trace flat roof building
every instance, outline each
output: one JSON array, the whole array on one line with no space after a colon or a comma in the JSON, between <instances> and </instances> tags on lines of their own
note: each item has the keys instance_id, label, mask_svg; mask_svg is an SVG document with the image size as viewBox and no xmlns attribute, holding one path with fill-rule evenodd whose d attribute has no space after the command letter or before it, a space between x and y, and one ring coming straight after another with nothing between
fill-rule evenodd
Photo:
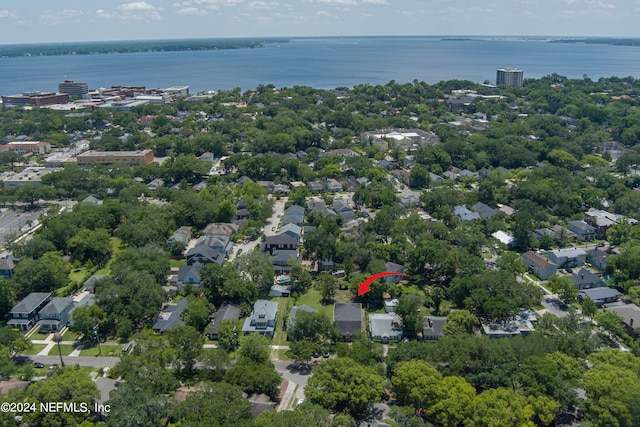
<instances>
[{"instance_id":1,"label":"flat roof building","mask_svg":"<svg viewBox=\"0 0 640 427\"><path fill-rule=\"evenodd\" d=\"M130 164L151 164L154 160L154 155L153 150L149 149L148 150L128 151L100 151L90 150L80 154L76 158L78 165L89 164L113 164L117 163Z\"/></svg>"},{"instance_id":2,"label":"flat roof building","mask_svg":"<svg viewBox=\"0 0 640 427\"><path fill-rule=\"evenodd\" d=\"M89 93L87 82L75 82L72 80L66 80L63 82L58 83L58 91L64 94L80 96L81 97Z\"/></svg>"},{"instance_id":3,"label":"flat roof building","mask_svg":"<svg viewBox=\"0 0 640 427\"><path fill-rule=\"evenodd\" d=\"M496 79L496 86L513 87L523 87L523 71L518 69L506 68L502 68L497 70Z\"/></svg>"},{"instance_id":4,"label":"flat roof building","mask_svg":"<svg viewBox=\"0 0 640 427\"><path fill-rule=\"evenodd\" d=\"M11 142L0 146L0 152L9 151L13 151L19 154L28 154L26 153L43 154L49 152L51 149L51 145L47 142L25 141L19 141L15 142Z\"/></svg>"},{"instance_id":5,"label":"flat roof building","mask_svg":"<svg viewBox=\"0 0 640 427\"><path fill-rule=\"evenodd\" d=\"M58 104L65 104L69 102L69 95L65 94L49 92L24 92L26 93L6 96L2 96L2 101L3 107L23 107L36 106L40 107Z\"/></svg>"}]
</instances>

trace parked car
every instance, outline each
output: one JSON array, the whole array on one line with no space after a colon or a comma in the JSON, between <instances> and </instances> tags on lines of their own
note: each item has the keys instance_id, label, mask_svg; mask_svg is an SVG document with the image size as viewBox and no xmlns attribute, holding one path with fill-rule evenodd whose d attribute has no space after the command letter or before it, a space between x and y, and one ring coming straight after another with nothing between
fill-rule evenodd
<instances>
[{"instance_id":1,"label":"parked car","mask_svg":"<svg viewBox=\"0 0 640 427\"><path fill-rule=\"evenodd\" d=\"M40 368L38 369L44 368L44 364L43 363L35 362L34 365L35 368Z\"/></svg>"}]
</instances>

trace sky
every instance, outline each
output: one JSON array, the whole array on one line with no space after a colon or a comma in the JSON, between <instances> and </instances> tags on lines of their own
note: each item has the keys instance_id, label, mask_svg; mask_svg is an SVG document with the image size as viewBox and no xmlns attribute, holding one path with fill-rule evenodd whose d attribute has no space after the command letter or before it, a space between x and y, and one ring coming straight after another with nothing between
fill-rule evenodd
<instances>
[{"instance_id":1,"label":"sky","mask_svg":"<svg viewBox=\"0 0 640 427\"><path fill-rule=\"evenodd\" d=\"M150 0L144 1L90 0L4 0L0 2L0 44L91 41L204 38L409 35L454 35L577 36L640 37L640 0L334 0Z\"/></svg>"}]
</instances>

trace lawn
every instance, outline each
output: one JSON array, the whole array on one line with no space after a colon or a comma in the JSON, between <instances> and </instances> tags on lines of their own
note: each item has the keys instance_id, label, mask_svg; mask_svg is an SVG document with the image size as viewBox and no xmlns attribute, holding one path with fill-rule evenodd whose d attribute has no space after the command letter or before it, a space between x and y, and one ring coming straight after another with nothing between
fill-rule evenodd
<instances>
[{"instance_id":1,"label":"lawn","mask_svg":"<svg viewBox=\"0 0 640 427\"><path fill-rule=\"evenodd\" d=\"M84 349L80 351L80 356L93 356L98 357L96 356L107 357L117 357L121 356L122 348L120 345L115 346L111 345L107 345L101 344L100 348L97 345L89 348ZM101 353L99 352L101 348Z\"/></svg>"},{"instance_id":2,"label":"lawn","mask_svg":"<svg viewBox=\"0 0 640 427\"><path fill-rule=\"evenodd\" d=\"M284 320L287 314L287 297L275 298L279 305L278 310L279 315L278 316L274 337L272 341L272 345L277 345L281 346L283 345L287 345L286 336L286 332L283 331ZM292 307L291 302L289 309Z\"/></svg>"},{"instance_id":3,"label":"lawn","mask_svg":"<svg viewBox=\"0 0 640 427\"><path fill-rule=\"evenodd\" d=\"M182 258L184 259L170 259L170 266L171 268L175 268L186 265L186 259Z\"/></svg>"},{"instance_id":4,"label":"lawn","mask_svg":"<svg viewBox=\"0 0 640 427\"><path fill-rule=\"evenodd\" d=\"M309 289L305 294L300 296L294 300L290 304L290 308L294 306L306 305L315 309L331 317L332 317L333 313L332 314L333 304L323 305L321 303L321 296L319 291L314 289Z\"/></svg>"},{"instance_id":5,"label":"lawn","mask_svg":"<svg viewBox=\"0 0 640 427\"><path fill-rule=\"evenodd\" d=\"M110 272L110 266L114 259L121 253L126 250L126 246L122 244L120 239L116 237L111 237L110 242L111 243L112 255L106 266L94 272L94 274L99 275L108 275Z\"/></svg>"},{"instance_id":6,"label":"lawn","mask_svg":"<svg viewBox=\"0 0 640 427\"><path fill-rule=\"evenodd\" d=\"M75 341L79 338L79 334L77 332L69 330L68 328L62 336L63 340L66 341Z\"/></svg>"},{"instance_id":7,"label":"lawn","mask_svg":"<svg viewBox=\"0 0 640 427\"><path fill-rule=\"evenodd\" d=\"M31 348L27 350L24 351L23 354L30 355L36 355L45 348L46 348L46 344L33 344Z\"/></svg>"},{"instance_id":8,"label":"lawn","mask_svg":"<svg viewBox=\"0 0 640 427\"><path fill-rule=\"evenodd\" d=\"M60 352L61 352L63 356L67 356L76 348L72 345L64 344L60 344ZM56 356L60 354L57 345L54 345L49 352L49 356Z\"/></svg>"}]
</instances>

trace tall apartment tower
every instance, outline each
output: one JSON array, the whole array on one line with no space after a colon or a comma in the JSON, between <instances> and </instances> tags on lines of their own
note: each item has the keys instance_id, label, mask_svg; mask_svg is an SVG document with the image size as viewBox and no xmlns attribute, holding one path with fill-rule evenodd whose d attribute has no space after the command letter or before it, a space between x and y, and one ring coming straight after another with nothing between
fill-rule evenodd
<instances>
[{"instance_id":1,"label":"tall apartment tower","mask_svg":"<svg viewBox=\"0 0 640 427\"><path fill-rule=\"evenodd\" d=\"M70 95L76 95L81 97L85 95L89 92L87 82L75 82L71 80L66 80L58 84L59 89L58 92Z\"/></svg>"},{"instance_id":2,"label":"tall apartment tower","mask_svg":"<svg viewBox=\"0 0 640 427\"><path fill-rule=\"evenodd\" d=\"M496 82L496 86L511 87L523 87L523 71L518 69L505 68L497 69Z\"/></svg>"}]
</instances>

